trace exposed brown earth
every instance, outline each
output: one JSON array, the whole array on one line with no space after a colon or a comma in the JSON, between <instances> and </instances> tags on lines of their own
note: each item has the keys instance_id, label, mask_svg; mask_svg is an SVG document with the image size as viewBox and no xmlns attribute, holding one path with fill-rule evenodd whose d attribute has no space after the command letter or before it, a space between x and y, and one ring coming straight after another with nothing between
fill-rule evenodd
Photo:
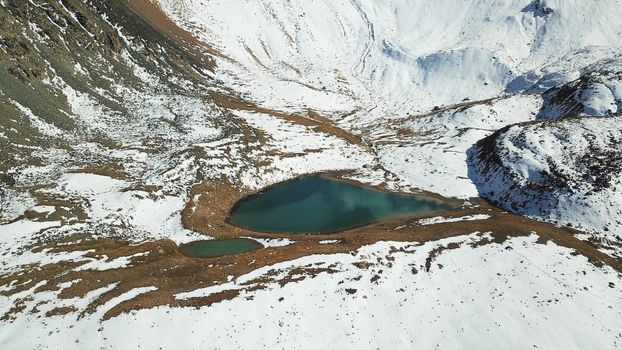
<instances>
[{"instance_id":1,"label":"exposed brown earth","mask_svg":"<svg viewBox=\"0 0 622 350\"><path fill-rule=\"evenodd\" d=\"M333 273L338 271L337 267L325 268L303 266L279 278L274 272L242 285L240 290L227 290L202 298L176 299L176 294L227 282L232 275L234 279L259 268L315 254L353 253L360 247L380 241L404 241L421 243L477 232L490 232L493 240L483 240L478 244L502 243L509 237L530 235L536 231L542 244L549 241L575 250L597 265L606 264L622 272L622 262L601 252L590 243L576 239L573 230L531 220L501 211L480 200L476 200L477 207L458 208L444 214L449 217L480 214L490 215L490 219L437 224L424 226L417 223L421 217L400 218L377 223L334 234L306 235L269 234L244 230L228 225L224 220L228 212L224 203L233 203L244 194L221 182L197 186L192 192L201 195L198 201L190 203L184 212L184 223L189 228L221 237L289 238L293 243L280 247L268 247L243 254L206 259L186 257L179 253L176 244L167 240L151 241L136 246L120 240L74 236L63 241L43 242L34 250L50 249L54 252L89 251L85 256L101 259L104 254L109 260L132 255L130 267L100 271L93 270L75 271L82 263L66 262L42 266L27 267L22 271L0 277L0 287L12 284L13 288L0 292L6 296L30 289L38 283L45 282L34 291L59 290L61 283L76 281L69 287L62 290L59 295L60 299L83 297L90 291L117 283L116 287L105 293L81 313L86 314L93 312L110 300L135 288L153 286L157 289L116 305L106 312L105 319L124 312L163 305L178 306L201 306L236 297L242 290L250 291L264 288L267 283L285 284L314 276L320 273ZM8 319L14 313L30 311L24 309L25 300L20 299L3 318ZM457 248L449 246L432 252L425 266L429 269L435 258L446 249ZM76 312L71 308L57 308L53 313ZM340 241L332 244L323 244L319 242L327 239ZM214 207L209 204L221 204ZM359 268L368 268L362 264Z\"/></svg>"},{"instance_id":2,"label":"exposed brown earth","mask_svg":"<svg viewBox=\"0 0 622 350\"><path fill-rule=\"evenodd\" d=\"M211 69L215 66L215 62L211 56L216 56L225 58L223 54L206 43L198 39L190 32L180 27L165 14L159 6L150 0L126 0L130 8L153 27L157 30L171 39L177 41L207 67Z\"/></svg>"},{"instance_id":3,"label":"exposed brown earth","mask_svg":"<svg viewBox=\"0 0 622 350\"><path fill-rule=\"evenodd\" d=\"M182 222L185 227L196 232L219 238L229 238L237 236L242 230L227 224L226 219L229 214L229 210L239 198L247 194L234 186L226 178L216 181L208 182L195 186L191 191L190 200L182 212Z\"/></svg>"},{"instance_id":4,"label":"exposed brown earth","mask_svg":"<svg viewBox=\"0 0 622 350\"><path fill-rule=\"evenodd\" d=\"M336 126L328 119L321 116L317 113L311 110L307 111L307 116L285 113L260 107L252 103L245 101L240 98L218 94L212 94L213 100L219 107L230 110L240 110L266 114L281 119L312 128L315 132L321 132L338 137L352 144L362 144L362 139L358 136L351 133Z\"/></svg>"}]
</instances>

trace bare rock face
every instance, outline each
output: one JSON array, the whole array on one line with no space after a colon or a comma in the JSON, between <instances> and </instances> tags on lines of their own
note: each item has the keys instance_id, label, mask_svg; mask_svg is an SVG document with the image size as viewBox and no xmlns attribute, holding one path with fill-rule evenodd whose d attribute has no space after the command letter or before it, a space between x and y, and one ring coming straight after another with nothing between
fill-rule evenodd
<instances>
[{"instance_id":1,"label":"bare rock face","mask_svg":"<svg viewBox=\"0 0 622 350\"><path fill-rule=\"evenodd\" d=\"M523 12L526 12L533 13L534 16L539 17L546 17L554 13L556 11L552 8L547 6L546 1L540 0L534 0L527 6L523 9Z\"/></svg>"},{"instance_id":2,"label":"bare rock face","mask_svg":"<svg viewBox=\"0 0 622 350\"><path fill-rule=\"evenodd\" d=\"M554 10L546 5L546 0L535 0L533 3L533 7L536 15L539 16L546 16L551 14L554 13Z\"/></svg>"}]
</instances>

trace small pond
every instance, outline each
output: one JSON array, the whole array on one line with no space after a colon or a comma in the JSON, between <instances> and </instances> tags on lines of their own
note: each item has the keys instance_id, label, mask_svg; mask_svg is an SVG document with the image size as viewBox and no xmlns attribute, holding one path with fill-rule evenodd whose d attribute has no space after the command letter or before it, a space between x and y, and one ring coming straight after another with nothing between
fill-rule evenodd
<instances>
[{"instance_id":1,"label":"small pond","mask_svg":"<svg viewBox=\"0 0 622 350\"><path fill-rule=\"evenodd\" d=\"M340 231L395 217L429 213L447 209L446 205L437 200L422 196L381 192L376 190L316 175L302 177L275 185L253 196L247 197L236 204L229 216L229 223L244 228L261 232L284 233L328 233Z\"/></svg>"},{"instance_id":2,"label":"small pond","mask_svg":"<svg viewBox=\"0 0 622 350\"><path fill-rule=\"evenodd\" d=\"M238 238L240 239L224 239L220 240L216 239L212 240L202 240L180 245L179 252L184 255L197 258L208 258L238 254L255 250L262 248L264 246L255 240Z\"/></svg>"}]
</instances>

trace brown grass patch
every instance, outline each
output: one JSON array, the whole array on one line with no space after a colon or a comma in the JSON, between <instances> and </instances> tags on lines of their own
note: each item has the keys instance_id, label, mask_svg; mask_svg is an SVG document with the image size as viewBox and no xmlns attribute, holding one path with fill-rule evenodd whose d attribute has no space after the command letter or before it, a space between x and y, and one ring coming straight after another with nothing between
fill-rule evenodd
<instances>
[{"instance_id":1,"label":"brown grass patch","mask_svg":"<svg viewBox=\"0 0 622 350\"><path fill-rule=\"evenodd\" d=\"M357 135L353 134L334 125L330 119L321 116L317 113L311 110L307 110L307 116L285 113L260 107L256 105L238 98L213 93L212 97L214 101L219 107L230 110L241 110L270 115L274 117L292 122L301 125L309 127L316 132L320 132L335 136L351 144L361 145L364 141Z\"/></svg>"},{"instance_id":2,"label":"brown grass patch","mask_svg":"<svg viewBox=\"0 0 622 350\"><path fill-rule=\"evenodd\" d=\"M228 276L237 277L262 267L314 254L350 253L365 245L385 240L426 242L476 232L492 232L493 240L482 240L481 244L501 243L509 236L528 236L535 230L540 235L542 243L551 240L559 245L569 247L586 256L595 264L605 263L621 272L620 262L600 252L590 244L572 237L573 231L519 217L487 206L452 212L450 216L458 216L485 213L491 215L491 219L476 221L465 221L424 226L418 225L416 219L410 218L382 222L336 234L324 235L289 235L245 232L244 236L259 237L287 237L295 242L287 246L266 248L233 256L227 256L210 259L192 259L179 254L175 245L169 241L147 242L137 246L111 239L84 239L71 245L52 243L44 247L59 251L81 251L94 250L87 255L98 258L107 255L109 259L143 253L147 254L132 259L131 265L125 268L99 271L73 271L80 263L65 263L31 269L20 275L1 276L0 285L6 285L12 282L19 286L3 293L10 294L29 289L38 282L47 281L37 290L56 290L61 283L80 280L60 293L59 298L83 297L89 291L117 283L116 287L92 303L83 313L93 312L112 298L138 287L155 286L157 290L143 294L115 306L105 314L105 319L130 310L148 308L162 305L179 306L201 306L236 297L240 291L228 290L207 297L178 300L176 294L228 282ZM242 290L253 290L262 289L266 283L285 284L314 276L320 273L333 273L338 270L309 266L292 269L282 279L271 273L243 285ZM24 300L19 299L10 313L24 312ZM320 240L337 239L339 243L321 245ZM442 249L433 254L430 265L436 255L441 253Z\"/></svg>"},{"instance_id":3,"label":"brown grass patch","mask_svg":"<svg viewBox=\"0 0 622 350\"><path fill-rule=\"evenodd\" d=\"M227 224L226 221L230 210L240 197L245 194L224 177L216 181L209 181L192 188L189 201L186 205L182 212L182 223L184 227L193 231L220 238L227 238L236 237L242 230Z\"/></svg>"},{"instance_id":4,"label":"brown grass patch","mask_svg":"<svg viewBox=\"0 0 622 350\"><path fill-rule=\"evenodd\" d=\"M162 9L157 4L150 0L127 0L129 6L136 14L142 18L158 31L169 38L179 43L196 59L203 63L207 68L212 69L216 66L212 56L226 58L222 53L215 49L205 42L197 38L190 32L180 27L166 15Z\"/></svg>"}]
</instances>

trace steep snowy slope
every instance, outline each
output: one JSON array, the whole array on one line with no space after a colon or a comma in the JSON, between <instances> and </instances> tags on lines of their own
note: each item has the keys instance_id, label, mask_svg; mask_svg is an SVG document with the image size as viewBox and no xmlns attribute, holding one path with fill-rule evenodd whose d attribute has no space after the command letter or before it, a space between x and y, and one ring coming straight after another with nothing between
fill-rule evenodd
<instances>
[{"instance_id":1,"label":"steep snowy slope","mask_svg":"<svg viewBox=\"0 0 622 350\"><path fill-rule=\"evenodd\" d=\"M158 0L165 10L179 21L195 28L198 36L215 45L229 58L220 60L219 71L226 82L247 93L254 99L272 107L296 109L310 108L339 115L356 110L378 116L426 111L437 105L456 103L466 98L474 100L498 96L505 91L509 83L529 73L531 78L548 74L562 67L544 67L571 53L591 46L611 46L622 41L621 8L616 0L594 1L570 0L549 1L485 0L456 1L396 0L370 1L282 1Z\"/></svg>"},{"instance_id":2,"label":"steep snowy slope","mask_svg":"<svg viewBox=\"0 0 622 350\"><path fill-rule=\"evenodd\" d=\"M545 92L543 96L545 101L544 106L537 116L541 119L558 119L582 115L587 116L602 116L622 113L622 55L617 54L612 57L605 58L580 70L566 70L566 76L577 76L578 78L569 82L554 87Z\"/></svg>"},{"instance_id":3,"label":"steep snowy slope","mask_svg":"<svg viewBox=\"0 0 622 350\"><path fill-rule=\"evenodd\" d=\"M622 257L622 174L622 129L616 126L622 122L622 116L609 118L569 119L559 122L540 122L514 126L506 128L479 142L472 151L470 159L472 169L471 178L477 185L482 196L509 210L537 218L542 218L597 233L596 239L617 250L616 255Z\"/></svg>"}]
</instances>

